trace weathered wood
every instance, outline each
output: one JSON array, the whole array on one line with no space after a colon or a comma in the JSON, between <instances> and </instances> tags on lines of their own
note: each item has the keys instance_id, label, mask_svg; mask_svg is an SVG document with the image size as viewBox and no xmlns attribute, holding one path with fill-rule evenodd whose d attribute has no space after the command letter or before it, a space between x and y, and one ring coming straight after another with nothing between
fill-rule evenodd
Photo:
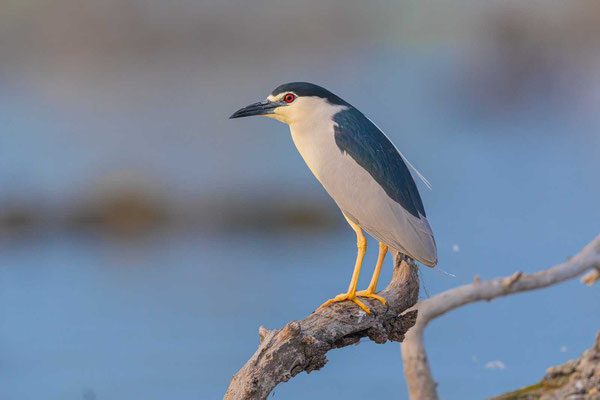
<instances>
[{"instance_id":1,"label":"weathered wood","mask_svg":"<svg viewBox=\"0 0 600 400\"><path fill-rule=\"evenodd\" d=\"M482 282L477 276L473 283L461 286L442 293L420 302L410 310L418 310L418 318L414 327L410 329L401 345L405 376L411 400L418 400L424 399L431 400L438 399L436 385L428 363L423 340L423 334L426 326L433 319L464 305L483 300L490 301L495 298L521 292L543 288L574 278L589 270L600 268L600 236L597 236L594 240L583 248L578 254L567 261L554 267L531 274L517 272L510 276Z\"/></svg>"},{"instance_id":2,"label":"weathered wood","mask_svg":"<svg viewBox=\"0 0 600 400\"><path fill-rule=\"evenodd\" d=\"M331 350L358 343L364 336L378 343L384 343L389 340L401 342L408 329L415 324L417 311L403 313L417 302L419 289L418 270L415 264L400 257L396 257L392 281L385 290L377 293L386 299L387 306L383 306L378 300L361 298L371 309L371 314L367 314L352 302L347 301L330 305L314 313L300 321L291 321L280 329L269 331L263 327L259 328L260 344L257 351L232 379L224 399L233 400L265 399L277 384L287 381L302 371L310 372L322 368L327 362L326 353Z\"/></svg>"}]
</instances>

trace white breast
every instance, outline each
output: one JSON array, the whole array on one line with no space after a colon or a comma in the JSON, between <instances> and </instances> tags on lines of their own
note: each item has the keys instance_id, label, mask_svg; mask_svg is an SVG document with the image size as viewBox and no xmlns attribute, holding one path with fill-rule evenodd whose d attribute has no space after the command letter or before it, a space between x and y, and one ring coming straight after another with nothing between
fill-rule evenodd
<instances>
[{"instance_id":1,"label":"white breast","mask_svg":"<svg viewBox=\"0 0 600 400\"><path fill-rule=\"evenodd\" d=\"M291 125L292 138L298 150L310 169L344 213L352 220L365 228L369 225L369 221L361 217L368 213L368 208L374 211L382 204L376 199L389 199L389 197L365 169L360 166L350 155L342 152L335 142L334 122L328 119L312 120L307 124L297 124Z\"/></svg>"}]
</instances>

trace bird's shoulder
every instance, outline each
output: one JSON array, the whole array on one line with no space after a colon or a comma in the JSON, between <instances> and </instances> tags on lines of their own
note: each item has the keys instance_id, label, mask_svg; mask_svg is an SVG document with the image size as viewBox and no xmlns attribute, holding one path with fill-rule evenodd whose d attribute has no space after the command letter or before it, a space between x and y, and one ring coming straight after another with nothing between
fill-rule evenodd
<instances>
[{"instance_id":1,"label":"bird's shoulder","mask_svg":"<svg viewBox=\"0 0 600 400\"><path fill-rule=\"evenodd\" d=\"M359 111L352 106L333 115L335 142L341 152L349 155L376 180L385 191L388 196L398 203L411 214L418 218L426 216L424 208L417 188L408 168L397 149L385 134L371 121Z\"/></svg>"}]
</instances>

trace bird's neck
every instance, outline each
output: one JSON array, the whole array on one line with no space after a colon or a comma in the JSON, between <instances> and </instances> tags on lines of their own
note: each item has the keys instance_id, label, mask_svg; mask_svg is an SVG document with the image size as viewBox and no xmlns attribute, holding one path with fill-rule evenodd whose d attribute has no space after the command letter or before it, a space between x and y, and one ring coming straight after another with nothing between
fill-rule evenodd
<instances>
[{"instance_id":1,"label":"bird's neck","mask_svg":"<svg viewBox=\"0 0 600 400\"><path fill-rule=\"evenodd\" d=\"M297 132L300 134L306 134L310 135L316 132L328 131L335 123L332 118L338 113L348 108L348 106L324 104L324 105L308 107L297 110L286 122L290 127L292 133Z\"/></svg>"},{"instance_id":2,"label":"bird's neck","mask_svg":"<svg viewBox=\"0 0 600 400\"><path fill-rule=\"evenodd\" d=\"M331 154L339 151L335 144L334 131L335 121L332 119L335 114L343 109L343 106L336 106L339 110L335 110L331 107L313 112L310 118L306 118L298 119L289 124L292 138L297 149L311 171L319 181L323 184L322 176L327 164L330 162Z\"/></svg>"}]
</instances>

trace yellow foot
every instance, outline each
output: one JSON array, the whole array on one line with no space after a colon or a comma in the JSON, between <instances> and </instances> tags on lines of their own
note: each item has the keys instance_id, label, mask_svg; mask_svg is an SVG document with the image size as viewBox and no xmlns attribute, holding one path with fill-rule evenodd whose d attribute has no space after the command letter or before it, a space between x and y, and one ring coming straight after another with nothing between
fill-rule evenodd
<instances>
[{"instance_id":1,"label":"yellow foot","mask_svg":"<svg viewBox=\"0 0 600 400\"><path fill-rule=\"evenodd\" d=\"M316 311L317 311L332 303L344 301L349 300L354 302L355 303L362 309L367 313L371 313L370 309L363 303L359 300L357 299L355 295L348 293L344 293L338 295L322 304Z\"/></svg>"},{"instance_id":2,"label":"yellow foot","mask_svg":"<svg viewBox=\"0 0 600 400\"><path fill-rule=\"evenodd\" d=\"M382 297L375 294L367 289L367 290L360 291L356 292L356 296L364 297L373 298L381 302L385 307L386 303L386 302L385 298Z\"/></svg>"}]
</instances>

